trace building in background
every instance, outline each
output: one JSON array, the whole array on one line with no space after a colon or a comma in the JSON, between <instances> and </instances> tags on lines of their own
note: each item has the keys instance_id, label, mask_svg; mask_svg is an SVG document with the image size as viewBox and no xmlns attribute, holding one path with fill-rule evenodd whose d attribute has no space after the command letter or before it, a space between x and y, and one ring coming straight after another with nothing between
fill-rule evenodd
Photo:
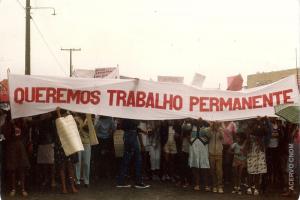
<instances>
[{"instance_id":1,"label":"building in background","mask_svg":"<svg viewBox=\"0 0 300 200\"><path fill-rule=\"evenodd\" d=\"M297 75L298 87L300 84L300 70L298 69L295 68L291 69L277 71L267 72L259 72L255 74L248 75L247 78L247 88L252 88L268 84L275 82L283 78L287 77L291 75ZM297 69L298 70L298 74L297 71Z\"/></svg>"}]
</instances>

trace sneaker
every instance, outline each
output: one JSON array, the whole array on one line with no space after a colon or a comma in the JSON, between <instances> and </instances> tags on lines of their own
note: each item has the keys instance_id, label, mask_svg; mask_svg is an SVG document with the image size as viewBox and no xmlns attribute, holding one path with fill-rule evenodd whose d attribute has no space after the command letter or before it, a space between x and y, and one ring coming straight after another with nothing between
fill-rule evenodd
<instances>
[{"instance_id":1,"label":"sneaker","mask_svg":"<svg viewBox=\"0 0 300 200\"><path fill-rule=\"evenodd\" d=\"M194 187L195 192L196 191L200 191L200 187L201 186L197 185L195 186Z\"/></svg>"},{"instance_id":2,"label":"sneaker","mask_svg":"<svg viewBox=\"0 0 300 200\"><path fill-rule=\"evenodd\" d=\"M256 189L255 189L253 194L256 196L259 195L259 191Z\"/></svg>"},{"instance_id":3,"label":"sneaker","mask_svg":"<svg viewBox=\"0 0 300 200\"><path fill-rule=\"evenodd\" d=\"M238 195L242 195L242 193L241 189L239 190L238 191Z\"/></svg>"},{"instance_id":4,"label":"sneaker","mask_svg":"<svg viewBox=\"0 0 300 200\"><path fill-rule=\"evenodd\" d=\"M218 193L223 194L224 192L223 188L221 187L219 187L218 192Z\"/></svg>"},{"instance_id":5,"label":"sneaker","mask_svg":"<svg viewBox=\"0 0 300 200\"><path fill-rule=\"evenodd\" d=\"M252 195L252 191L251 188L248 188L247 190L247 194L250 195Z\"/></svg>"},{"instance_id":6,"label":"sneaker","mask_svg":"<svg viewBox=\"0 0 300 200\"><path fill-rule=\"evenodd\" d=\"M129 184L119 184L115 187L120 188L128 188L132 186Z\"/></svg>"},{"instance_id":7,"label":"sneaker","mask_svg":"<svg viewBox=\"0 0 300 200\"><path fill-rule=\"evenodd\" d=\"M233 194L237 193L238 189L237 185L236 187L235 185L232 191L232 195Z\"/></svg>"},{"instance_id":8,"label":"sneaker","mask_svg":"<svg viewBox=\"0 0 300 200\"><path fill-rule=\"evenodd\" d=\"M217 188L215 186L213 189L213 193L217 193Z\"/></svg>"},{"instance_id":9,"label":"sneaker","mask_svg":"<svg viewBox=\"0 0 300 200\"><path fill-rule=\"evenodd\" d=\"M138 189L145 189L150 187L150 185L147 185L143 183L139 183L141 184L136 184L134 187Z\"/></svg>"}]
</instances>

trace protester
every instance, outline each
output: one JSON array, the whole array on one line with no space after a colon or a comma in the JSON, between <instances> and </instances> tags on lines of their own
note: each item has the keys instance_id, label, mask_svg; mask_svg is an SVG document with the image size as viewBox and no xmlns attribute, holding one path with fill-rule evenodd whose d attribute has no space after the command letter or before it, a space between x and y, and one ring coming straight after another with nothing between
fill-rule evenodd
<instances>
[{"instance_id":1,"label":"protester","mask_svg":"<svg viewBox=\"0 0 300 200\"><path fill-rule=\"evenodd\" d=\"M230 148L233 143L237 128L235 123L231 121L227 121L222 123L223 137L223 145L222 162L223 166L222 164L224 179L224 183L226 184L230 182L231 181L232 169L233 155L229 153Z\"/></svg>"},{"instance_id":2,"label":"protester","mask_svg":"<svg viewBox=\"0 0 300 200\"><path fill-rule=\"evenodd\" d=\"M76 179L76 184L79 186L81 182L81 175L82 173L83 182L85 187L89 187L90 181L90 168L91 152L91 148L88 123L86 116L86 114L79 113L75 113L75 118L74 116L75 121L76 121L80 136L84 149L83 151L78 152L78 161L75 165Z\"/></svg>"},{"instance_id":3,"label":"protester","mask_svg":"<svg viewBox=\"0 0 300 200\"><path fill-rule=\"evenodd\" d=\"M96 133L99 143L99 145L97 145L93 146L92 155L92 159L94 163L93 174L95 181L97 181L100 177L101 176L109 178L112 177L113 171L114 170L112 166L114 166L114 149L113 134L116 129L115 123L112 117L106 116L96 116L94 124Z\"/></svg>"},{"instance_id":4,"label":"protester","mask_svg":"<svg viewBox=\"0 0 300 200\"><path fill-rule=\"evenodd\" d=\"M124 119L122 123L122 127L124 131L124 153L121 166L119 175L117 179L117 188L131 187L131 185L126 183L125 177L128 171L129 166L131 159L134 154L135 157L135 183L134 187L139 189L148 188L151 186L143 183L142 176L142 164L141 151L140 146L138 140L139 139L138 134L138 121L130 119Z\"/></svg>"},{"instance_id":5,"label":"protester","mask_svg":"<svg viewBox=\"0 0 300 200\"><path fill-rule=\"evenodd\" d=\"M151 174L152 180L158 180L161 178L159 177L160 171L161 152L160 135L160 122L158 121L151 121L151 134L149 135L150 145L149 150L150 156L151 170Z\"/></svg>"},{"instance_id":6,"label":"protester","mask_svg":"<svg viewBox=\"0 0 300 200\"><path fill-rule=\"evenodd\" d=\"M176 181L175 177L174 164L175 159L175 155L177 152L176 144L175 139L175 135L174 122L173 120L169 120L168 123L168 136L166 144L164 146L163 151L164 161L163 170L163 174L164 174L162 178L163 181L167 181L172 180L170 181L175 182Z\"/></svg>"},{"instance_id":7,"label":"protester","mask_svg":"<svg viewBox=\"0 0 300 200\"><path fill-rule=\"evenodd\" d=\"M234 173L234 179L233 177L234 183L234 185L232 193L234 194L236 193L240 195L242 194L241 185L242 178L242 174L244 170L246 167L246 154L245 143L246 137L245 133L241 133L241 131L237 136L237 142L236 142L232 144L230 149L229 150L230 153L233 153L234 156L233 161L233 165L232 165Z\"/></svg>"},{"instance_id":8,"label":"protester","mask_svg":"<svg viewBox=\"0 0 300 200\"><path fill-rule=\"evenodd\" d=\"M54 144L54 136L56 131L55 130L54 118L51 113L45 113L47 114L40 115L40 119L32 123L36 123L38 135L36 135L38 139L37 144L38 142L37 157L37 164L40 165L40 168L42 172L41 174L43 177L42 187L48 184L53 188L56 187L55 175L55 171Z\"/></svg>"},{"instance_id":9,"label":"protester","mask_svg":"<svg viewBox=\"0 0 300 200\"><path fill-rule=\"evenodd\" d=\"M187 188L188 186L191 182L191 177L189 165L189 158L190 142L192 127L191 121L190 119L186 119L182 125L182 130L181 139L182 143L180 153L180 158L179 163L180 161L180 184L183 188Z\"/></svg>"},{"instance_id":10,"label":"protester","mask_svg":"<svg viewBox=\"0 0 300 200\"><path fill-rule=\"evenodd\" d=\"M213 192L224 193L222 180L223 181L222 159L223 147L222 143L223 139L223 131L221 127L221 123L216 121L217 122L212 122L212 126L208 129L209 145L209 157L211 173L212 178Z\"/></svg>"},{"instance_id":11,"label":"protester","mask_svg":"<svg viewBox=\"0 0 300 200\"><path fill-rule=\"evenodd\" d=\"M61 187L63 195L68 193L66 182L66 174L68 175L67 179L71 187L71 192L73 193L77 193L78 191L76 187L75 186L75 179L74 166L78 161L78 155L79 154L75 153L69 156L66 156L61 144L58 134L56 138L55 149L56 147L55 152L56 156L55 159L58 166L59 173L61 181ZM58 118L60 118L68 113L66 113L66 112L62 114L60 108L57 108L57 114Z\"/></svg>"},{"instance_id":12,"label":"protester","mask_svg":"<svg viewBox=\"0 0 300 200\"><path fill-rule=\"evenodd\" d=\"M150 136L152 133L152 128L149 121L140 121L138 126L139 130L139 137L141 137L141 141L142 159L143 178L148 181L151 177L150 164L150 144L151 146L150 140Z\"/></svg>"},{"instance_id":13,"label":"protester","mask_svg":"<svg viewBox=\"0 0 300 200\"><path fill-rule=\"evenodd\" d=\"M247 153L247 169L249 176L249 178L248 183L249 187L247 190L247 194L259 195L260 179L261 181L262 174L268 173L267 172L267 168L265 154L265 146L263 142L263 137L266 133L265 132L265 128L260 117L258 117L257 120L253 121L252 127L250 127L246 145Z\"/></svg>"},{"instance_id":14,"label":"protester","mask_svg":"<svg viewBox=\"0 0 300 200\"><path fill-rule=\"evenodd\" d=\"M190 144L191 144L189 152L189 165L192 169L192 172L194 180L194 190L198 191L201 189L200 186L200 174L204 175L203 176L204 182L205 191L210 191L210 189L208 185L208 178L207 176L209 172L210 164L209 162L208 147L209 140L208 135L206 128L207 128L208 124L200 118L199 120L193 120L191 124L192 124L190 140Z\"/></svg>"},{"instance_id":15,"label":"protester","mask_svg":"<svg viewBox=\"0 0 300 200\"><path fill-rule=\"evenodd\" d=\"M6 158L5 163L5 167L8 172L8 174L10 181L9 196L13 197L16 195L17 179L17 175L18 175L21 187L21 193L23 197L29 196L25 188L25 172L29 169L30 165L28 157L24 143L24 141L26 134L26 126L22 118L12 120L10 114L8 114L3 128L4 132L4 135L6 139L5 158Z\"/></svg>"}]
</instances>

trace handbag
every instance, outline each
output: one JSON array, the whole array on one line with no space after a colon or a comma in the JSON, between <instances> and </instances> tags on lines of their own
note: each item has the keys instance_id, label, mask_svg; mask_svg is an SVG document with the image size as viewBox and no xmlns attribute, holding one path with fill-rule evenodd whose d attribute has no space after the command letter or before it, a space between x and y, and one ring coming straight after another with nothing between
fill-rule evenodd
<instances>
[{"instance_id":1,"label":"handbag","mask_svg":"<svg viewBox=\"0 0 300 200\"><path fill-rule=\"evenodd\" d=\"M90 144L91 146L96 145L100 144L99 143L98 139L97 138L95 129L92 121L91 114L86 114L87 123L88 123L89 134Z\"/></svg>"}]
</instances>

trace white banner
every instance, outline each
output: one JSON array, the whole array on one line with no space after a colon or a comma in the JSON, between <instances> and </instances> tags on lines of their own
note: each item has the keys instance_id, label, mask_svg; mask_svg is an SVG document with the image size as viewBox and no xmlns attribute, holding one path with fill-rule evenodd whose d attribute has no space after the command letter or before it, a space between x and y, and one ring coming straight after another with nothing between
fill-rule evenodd
<instances>
[{"instance_id":1,"label":"white banner","mask_svg":"<svg viewBox=\"0 0 300 200\"><path fill-rule=\"evenodd\" d=\"M12 117L15 118L37 115L55 110L57 106L71 111L125 118L148 120L177 119L184 118L197 118L201 117L207 120L235 120L261 116L275 116L273 106L280 104L299 102L300 99L295 76L291 76L269 85L247 91L228 91L199 89L182 84L156 82L141 80L99 79L77 78L64 78L39 76L17 75L9 74L9 84L10 100Z\"/></svg>"},{"instance_id":2,"label":"white banner","mask_svg":"<svg viewBox=\"0 0 300 200\"><path fill-rule=\"evenodd\" d=\"M93 77L97 78L114 79L119 78L119 68L117 67L112 67L108 68L96 68L95 71L95 76Z\"/></svg>"},{"instance_id":3,"label":"white banner","mask_svg":"<svg viewBox=\"0 0 300 200\"><path fill-rule=\"evenodd\" d=\"M173 83L183 83L184 81L184 77L174 76L158 76L157 78L158 82L162 82Z\"/></svg>"}]
</instances>

